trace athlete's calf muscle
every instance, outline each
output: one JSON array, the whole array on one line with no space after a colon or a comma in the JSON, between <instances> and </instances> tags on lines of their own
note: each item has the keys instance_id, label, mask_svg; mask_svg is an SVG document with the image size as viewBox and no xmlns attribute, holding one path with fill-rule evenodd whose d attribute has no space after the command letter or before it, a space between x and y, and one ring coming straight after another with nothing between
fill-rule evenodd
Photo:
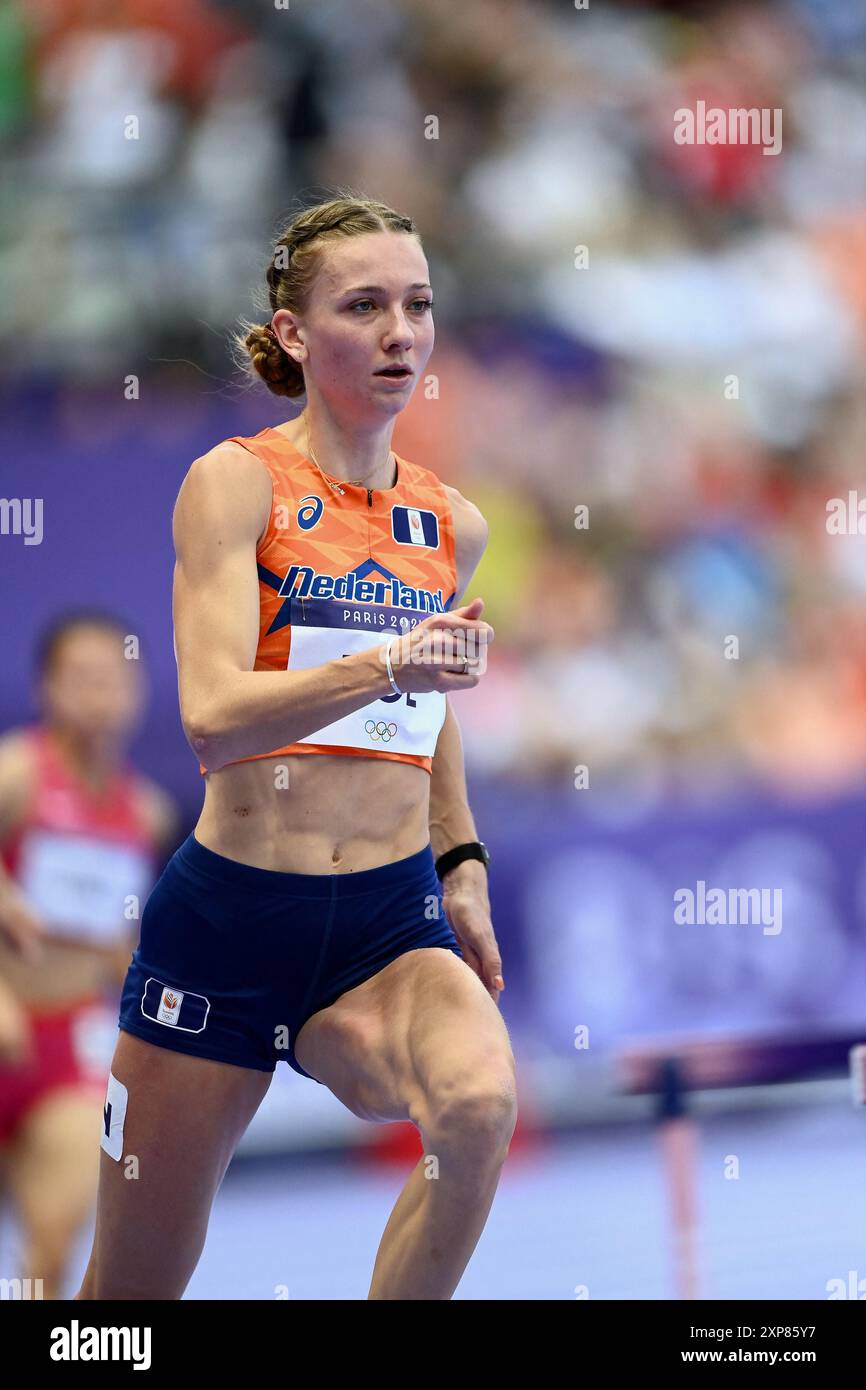
<instances>
[{"instance_id":1,"label":"athlete's calf muscle","mask_svg":"<svg viewBox=\"0 0 866 1390\"><path fill-rule=\"evenodd\" d=\"M104 1146L100 1158L96 1227L91 1258L79 1296L83 1299L180 1299L201 1255L212 1203L239 1140L267 1090L271 1074L168 1051L121 1032L111 1069L116 1103L122 1086L125 1109L121 1131L114 1130L111 1155Z\"/></svg>"}]
</instances>

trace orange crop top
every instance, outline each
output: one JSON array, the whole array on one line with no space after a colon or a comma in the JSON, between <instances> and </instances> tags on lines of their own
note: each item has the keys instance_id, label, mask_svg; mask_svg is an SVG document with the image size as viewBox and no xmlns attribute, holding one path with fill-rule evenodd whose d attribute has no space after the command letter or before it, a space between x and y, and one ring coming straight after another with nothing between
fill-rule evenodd
<instances>
[{"instance_id":1,"label":"orange crop top","mask_svg":"<svg viewBox=\"0 0 866 1390\"><path fill-rule=\"evenodd\" d=\"M372 489L335 479L342 491L330 487L314 464L277 430L268 426L255 436L231 438L259 458L271 474L273 497L267 528L256 552L259 581L260 629L253 670L279 670L308 668L376 645L392 634L406 632L434 612L447 611L457 592L454 519L444 486L432 472L397 455L397 481L391 489ZM322 754L371 757L413 763L430 773L436 744L447 710L442 692L405 693L384 696L287 746L232 761L241 762L283 754Z\"/></svg>"}]
</instances>

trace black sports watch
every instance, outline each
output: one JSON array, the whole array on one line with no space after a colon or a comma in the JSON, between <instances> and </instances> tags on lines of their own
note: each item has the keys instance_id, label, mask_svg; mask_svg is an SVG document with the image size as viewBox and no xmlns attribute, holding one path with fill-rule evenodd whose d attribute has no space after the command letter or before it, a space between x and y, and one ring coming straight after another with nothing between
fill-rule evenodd
<instances>
[{"instance_id":1,"label":"black sports watch","mask_svg":"<svg viewBox=\"0 0 866 1390\"><path fill-rule=\"evenodd\" d=\"M469 859L476 859L482 861L489 873L490 854L484 842L476 841L462 844L452 848L440 855L435 862L435 868L437 876L441 881L446 873L462 862Z\"/></svg>"}]
</instances>

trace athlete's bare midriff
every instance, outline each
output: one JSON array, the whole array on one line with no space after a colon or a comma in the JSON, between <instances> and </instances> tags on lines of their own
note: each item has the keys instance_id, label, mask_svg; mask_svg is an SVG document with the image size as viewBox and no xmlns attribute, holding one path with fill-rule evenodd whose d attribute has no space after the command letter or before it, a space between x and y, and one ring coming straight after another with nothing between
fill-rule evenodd
<instances>
[{"instance_id":1,"label":"athlete's bare midriff","mask_svg":"<svg viewBox=\"0 0 866 1390\"><path fill-rule=\"evenodd\" d=\"M405 858L424 848L429 842L429 773L422 767L394 760L330 754L282 755L224 766L206 776L205 801L193 834L203 845L224 856L257 867L285 872L322 875L345 874L375 868ZM279 769L288 768L288 785L283 787Z\"/></svg>"}]
</instances>

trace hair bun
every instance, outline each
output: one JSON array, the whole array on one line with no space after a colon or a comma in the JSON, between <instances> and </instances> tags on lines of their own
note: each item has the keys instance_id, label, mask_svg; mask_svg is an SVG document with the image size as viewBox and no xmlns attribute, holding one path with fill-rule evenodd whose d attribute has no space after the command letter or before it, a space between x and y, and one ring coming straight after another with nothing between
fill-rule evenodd
<instances>
[{"instance_id":1,"label":"hair bun","mask_svg":"<svg viewBox=\"0 0 866 1390\"><path fill-rule=\"evenodd\" d=\"M302 395L306 392L303 373L298 363L287 353L279 342L271 324L253 326L244 339L254 369L274 394L292 397Z\"/></svg>"}]
</instances>

